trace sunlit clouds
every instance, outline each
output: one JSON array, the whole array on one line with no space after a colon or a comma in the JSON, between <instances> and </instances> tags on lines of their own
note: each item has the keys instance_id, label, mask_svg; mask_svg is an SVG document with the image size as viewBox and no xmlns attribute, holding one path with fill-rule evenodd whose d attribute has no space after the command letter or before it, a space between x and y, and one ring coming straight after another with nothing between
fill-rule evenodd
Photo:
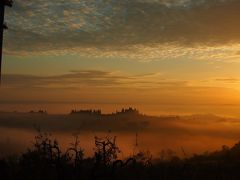
<instances>
[{"instance_id":1,"label":"sunlit clouds","mask_svg":"<svg viewBox=\"0 0 240 180\"><path fill-rule=\"evenodd\" d=\"M181 57L188 58L212 60L236 60L239 58L240 28L240 24L238 20L240 13L240 2L236 0L211 0L207 1L203 0L184 0L180 1L168 0L137 0L129 1L103 0L99 1L91 0L75 1L77 0L57 1L47 1L43 0L31 1L22 1L16 0L13 11L7 12L7 20L11 29L6 33L5 44L5 53L12 55L67 54L79 54L85 56L121 57L147 61Z\"/></svg>"},{"instance_id":2,"label":"sunlit clouds","mask_svg":"<svg viewBox=\"0 0 240 180\"><path fill-rule=\"evenodd\" d=\"M79 89L82 87L98 87L107 88L105 87L114 88L146 88L167 87L184 85L188 82L183 82L178 80L170 79L166 79L159 73L146 74L134 75L130 75L124 74L120 72L113 72L90 70L84 70L80 71L73 71L66 74L53 76L43 76L25 75L17 74L13 75L13 74L4 75L3 80L4 78L5 84L2 86L6 86L8 88L26 88L24 87L33 88L41 88L66 89L70 88Z\"/></svg>"},{"instance_id":3,"label":"sunlit clouds","mask_svg":"<svg viewBox=\"0 0 240 180\"><path fill-rule=\"evenodd\" d=\"M84 0L54 0L50 1L44 0L14 0L14 7L10 10L6 9L6 18L9 28L4 34L4 46L3 83L0 96L2 106L24 102L29 104L48 103L61 103L106 104L120 104L138 106L146 113L154 111L155 114L166 113L189 113L208 112L235 116L239 115L237 107L240 103L240 74L239 70L240 64L240 0L234 0ZM230 104L231 110L227 108Z\"/></svg>"}]
</instances>

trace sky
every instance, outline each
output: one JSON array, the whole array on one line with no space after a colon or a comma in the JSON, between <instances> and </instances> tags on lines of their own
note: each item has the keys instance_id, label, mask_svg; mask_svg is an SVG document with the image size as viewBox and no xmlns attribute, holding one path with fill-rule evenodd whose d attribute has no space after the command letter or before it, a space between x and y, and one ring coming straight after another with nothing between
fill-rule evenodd
<instances>
[{"instance_id":1,"label":"sky","mask_svg":"<svg viewBox=\"0 0 240 180\"><path fill-rule=\"evenodd\" d=\"M0 89L0 110L6 111L38 109L46 109L51 113L67 113L73 108L100 108L107 112L111 112L122 107L132 106L136 107L146 114L183 114L210 113L228 116L240 117L240 20L240 0L234 0L80 0L34 0L14 0L14 7L6 9L6 21L9 27L4 36L4 44L3 83Z\"/></svg>"}]
</instances>

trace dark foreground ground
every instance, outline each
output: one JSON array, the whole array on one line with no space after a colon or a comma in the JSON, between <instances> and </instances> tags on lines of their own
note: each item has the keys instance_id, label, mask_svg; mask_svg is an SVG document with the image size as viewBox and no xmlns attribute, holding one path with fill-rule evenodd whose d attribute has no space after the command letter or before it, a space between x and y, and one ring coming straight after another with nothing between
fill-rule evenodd
<instances>
[{"instance_id":1,"label":"dark foreground ground","mask_svg":"<svg viewBox=\"0 0 240 180\"><path fill-rule=\"evenodd\" d=\"M52 139L50 135L39 132L39 133L35 138L35 144L26 152L19 156L13 156L0 159L0 180L10 180L14 179L21 180L78 180L96 180L100 179L133 180L156 180L229 180L240 180L240 142L231 148L223 146L222 150L210 153L206 153L201 155L195 155L189 158L181 159L175 156L170 152L164 152L160 158L153 160L150 152L144 152L138 151L129 158L122 160L118 160L118 154L120 151L116 144L116 137L111 137L109 136L102 138L95 137L95 145L94 149L95 155L89 158L84 158L84 152L79 145L79 141L77 137L76 138L67 151L63 152L59 147L57 141Z\"/></svg>"}]
</instances>

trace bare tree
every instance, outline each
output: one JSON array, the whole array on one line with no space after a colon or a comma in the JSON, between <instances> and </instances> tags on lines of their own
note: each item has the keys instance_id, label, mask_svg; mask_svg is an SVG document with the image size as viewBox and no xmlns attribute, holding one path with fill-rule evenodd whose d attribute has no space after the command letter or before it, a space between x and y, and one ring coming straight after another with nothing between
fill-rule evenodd
<instances>
[{"instance_id":1,"label":"bare tree","mask_svg":"<svg viewBox=\"0 0 240 180\"><path fill-rule=\"evenodd\" d=\"M112 137L108 136L104 138L95 137L95 155L97 163L100 163L105 166L110 164L111 163L118 158L117 157L118 153L120 153L120 150L116 144L116 136Z\"/></svg>"}]
</instances>

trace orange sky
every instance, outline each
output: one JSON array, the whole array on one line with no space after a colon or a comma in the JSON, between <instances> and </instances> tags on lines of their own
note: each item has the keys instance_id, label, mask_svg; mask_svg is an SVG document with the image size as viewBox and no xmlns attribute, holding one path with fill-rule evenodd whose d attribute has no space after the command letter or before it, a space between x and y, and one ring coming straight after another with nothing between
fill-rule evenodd
<instances>
[{"instance_id":1,"label":"orange sky","mask_svg":"<svg viewBox=\"0 0 240 180\"><path fill-rule=\"evenodd\" d=\"M33 109L46 109L52 113L65 113L74 108L100 108L107 112L111 112L122 107L133 106L148 114L176 114L209 113L239 117L240 92L240 39L239 30L240 2L236 0L197 1L193 0L151 0L113 1L105 0L101 1L91 0L77 1L73 0L61 1L56 0L50 1L43 0L25 1L16 0L13 8L6 9L6 18L9 28L4 35L4 45L3 84L0 90L0 110L9 111L19 110L26 111Z\"/></svg>"}]
</instances>

